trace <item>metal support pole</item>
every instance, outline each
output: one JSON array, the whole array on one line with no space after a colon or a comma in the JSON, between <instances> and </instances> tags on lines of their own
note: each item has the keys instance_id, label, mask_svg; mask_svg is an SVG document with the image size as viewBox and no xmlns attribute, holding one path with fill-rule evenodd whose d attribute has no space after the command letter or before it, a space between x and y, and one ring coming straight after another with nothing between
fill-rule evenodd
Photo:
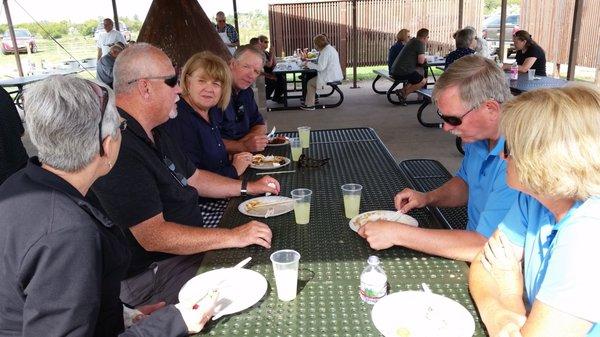
<instances>
[{"instance_id":1,"label":"metal support pole","mask_svg":"<svg viewBox=\"0 0 600 337\"><path fill-rule=\"evenodd\" d=\"M458 29L462 29L463 28L464 14L464 0L459 0L459 4L458 21Z\"/></svg>"},{"instance_id":2,"label":"metal support pole","mask_svg":"<svg viewBox=\"0 0 600 337\"><path fill-rule=\"evenodd\" d=\"M237 4L236 0L232 0L233 5L234 17L234 23L235 29L239 36L240 31L239 30L238 19ZM240 44L241 46L241 41Z\"/></svg>"},{"instance_id":3,"label":"metal support pole","mask_svg":"<svg viewBox=\"0 0 600 337\"><path fill-rule=\"evenodd\" d=\"M505 37L507 13L507 0L502 0L501 5L501 21L499 37L499 50L498 54L499 58L503 63L504 61L505 49Z\"/></svg>"},{"instance_id":4,"label":"metal support pole","mask_svg":"<svg viewBox=\"0 0 600 337\"><path fill-rule=\"evenodd\" d=\"M120 29L118 15L117 11L116 0L112 0L113 14L113 19L115 28L118 32Z\"/></svg>"},{"instance_id":5,"label":"metal support pole","mask_svg":"<svg viewBox=\"0 0 600 337\"><path fill-rule=\"evenodd\" d=\"M10 32L12 44L13 44L14 52L18 70L19 76L22 77L24 76L22 66L18 49L18 47L14 30L8 4L7 1L9 0L3 0L4 8L6 13L8 28Z\"/></svg>"},{"instance_id":6,"label":"metal support pole","mask_svg":"<svg viewBox=\"0 0 600 337\"><path fill-rule=\"evenodd\" d=\"M350 88L358 88L357 83L357 73L358 53L358 49L357 42L358 44L357 33L357 0L352 0L352 12L353 30L352 37L353 41L352 45L353 49L353 86Z\"/></svg>"},{"instance_id":7,"label":"metal support pole","mask_svg":"<svg viewBox=\"0 0 600 337\"><path fill-rule=\"evenodd\" d=\"M575 70L577 59L579 44L579 38L580 34L581 22L583 7L583 0L575 0L573 21L571 38L570 45L570 49L568 63L567 80L574 80L575 76Z\"/></svg>"}]
</instances>

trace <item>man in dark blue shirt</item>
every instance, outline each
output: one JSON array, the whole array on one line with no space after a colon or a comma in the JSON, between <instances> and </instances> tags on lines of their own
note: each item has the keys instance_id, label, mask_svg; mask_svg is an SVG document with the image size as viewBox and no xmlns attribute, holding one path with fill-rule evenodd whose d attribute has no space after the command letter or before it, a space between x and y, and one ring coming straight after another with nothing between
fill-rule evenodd
<instances>
[{"instance_id":1,"label":"man in dark blue shirt","mask_svg":"<svg viewBox=\"0 0 600 337\"><path fill-rule=\"evenodd\" d=\"M232 94L230 102L227 108L222 113L220 122L221 134L223 138L226 148L229 153L247 152L258 152L264 150L267 144L266 134L267 130L265 122L254 99L254 94L251 86L262 73L265 60L265 56L263 52L255 49L248 45L245 45L238 48L229 64L232 75Z\"/></svg>"}]
</instances>

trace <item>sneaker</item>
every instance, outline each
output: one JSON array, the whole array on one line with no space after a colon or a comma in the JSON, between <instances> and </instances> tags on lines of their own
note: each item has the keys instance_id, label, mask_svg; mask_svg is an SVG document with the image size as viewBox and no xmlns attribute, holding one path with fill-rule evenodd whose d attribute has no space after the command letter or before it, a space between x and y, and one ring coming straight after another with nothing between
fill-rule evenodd
<instances>
[{"instance_id":1,"label":"sneaker","mask_svg":"<svg viewBox=\"0 0 600 337\"><path fill-rule=\"evenodd\" d=\"M311 110L315 110L315 106L307 106L303 104L303 105L300 106L300 109L309 111Z\"/></svg>"},{"instance_id":2,"label":"sneaker","mask_svg":"<svg viewBox=\"0 0 600 337\"><path fill-rule=\"evenodd\" d=\"M402 89L399 89L395 91L395 92L398 98L400 105L406 106L407 105L406 101L406 97L405 97L403 92Z\"/></svg>"}]
</instances>

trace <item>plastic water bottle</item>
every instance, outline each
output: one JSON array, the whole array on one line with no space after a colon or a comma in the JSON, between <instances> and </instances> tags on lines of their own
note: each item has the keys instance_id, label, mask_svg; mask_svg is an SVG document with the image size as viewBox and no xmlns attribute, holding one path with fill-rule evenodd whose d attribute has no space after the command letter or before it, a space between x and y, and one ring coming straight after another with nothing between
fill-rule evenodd
<instances>
[{"instance_id":1,"label":"plastic water bottle","mask_svg":"<svg viewBox=\"0 0 600 337\"><path fill-rule=\"evenodd\" d=\"M376 256L370 256L367 261L368 265L363 271L360 277L360 286L359 295L364 302L371 304L375 304L378 300L387 295L387 277L384 270L380 265L380 259Z\"/></svg>"},{"instance_id":2,"label":"plastic water bottle","mask_svg":"<svg viewBox=\"0 0 600 337\"><path fill-rule=\"evenodd\" d=\"M518 80L518 66L516 62L515 62L511 65L510 72L510 79L513 80Z\"/></svg>"}]
</instances>

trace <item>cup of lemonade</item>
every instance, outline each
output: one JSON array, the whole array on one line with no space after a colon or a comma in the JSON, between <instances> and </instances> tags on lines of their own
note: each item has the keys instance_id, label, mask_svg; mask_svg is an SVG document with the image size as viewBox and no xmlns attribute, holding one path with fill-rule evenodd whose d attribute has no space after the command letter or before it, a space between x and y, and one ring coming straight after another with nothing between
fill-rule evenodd
<instances>
[{"instance_id":1,"label":"cup of lemonade","mask_svg":"<svg viewBox=\"0 0 600 337\"><path fill-rule=\"evenodd\" d=\"M312 191L309 189L303 188L291 190L291 195L294 202L294 209L295 219L297 224L308 224L310 219L310 208Z\"/></svg>"},{"instance_id":2,"label":"cup of lemonade","mask_svg":"<svg viewBox=\"0 0 600 337\"><path fill-rule=\"evenodd\" d=\"M298 131L300 142L300 144L302 148L309 148L310 142L310 132L311 128L308 126L301 126L303 127L298 127Z\"/></svg>"},{"instance_id":3,"label":"cup of lemonade","mask_svg":"<svg viewBox=\"0 0 600 337\"><path fill-rule=\"evenodd\" d=\"M360 203L362 188L361 184L349 183L341 186L343 197L345 213L345 216L350 219L354 217L359 214Z\"/></svg>"}]
</instances>

